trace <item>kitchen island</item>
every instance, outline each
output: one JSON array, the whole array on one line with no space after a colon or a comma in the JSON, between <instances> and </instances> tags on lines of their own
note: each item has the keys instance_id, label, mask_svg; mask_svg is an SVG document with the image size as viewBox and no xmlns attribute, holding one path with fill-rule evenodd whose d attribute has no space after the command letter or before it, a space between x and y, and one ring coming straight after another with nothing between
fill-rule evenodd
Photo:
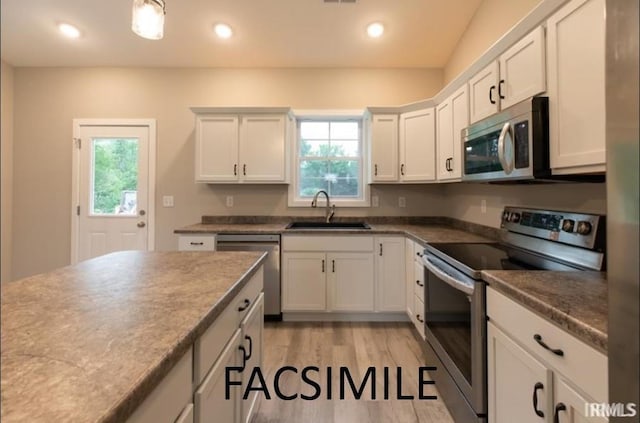
<instances>
[{"instance_id":1,"label":"kitchen island","mask_svg":"<svg viewBox=\"0 0 640 423\"><path fill-rule=\"evenodd\" d=\"M179 361L190 352L193 345L260 270L266 253L140 252L128 251L111 254L43 274L2 285L1 358L1 421L6 422L121 422L129 418Z\"/></svg>"}]
</instances>

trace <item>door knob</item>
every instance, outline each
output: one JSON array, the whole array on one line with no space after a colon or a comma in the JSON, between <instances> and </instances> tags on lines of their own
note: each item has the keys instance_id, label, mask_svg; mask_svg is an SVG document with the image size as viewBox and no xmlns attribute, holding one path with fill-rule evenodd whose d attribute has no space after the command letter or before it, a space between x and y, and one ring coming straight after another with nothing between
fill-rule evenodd
<instances>
[{"instance_id":1,"label":"door knob","mask_svg":"<svg viewBox=\"0 0 640 423\"><path fill-rule=\"evenodd\" d=\"M137 225L137 227L142 228L143 228L147 225L146 224L145 222L138 222Z\"/></svg>"}]
</instances>

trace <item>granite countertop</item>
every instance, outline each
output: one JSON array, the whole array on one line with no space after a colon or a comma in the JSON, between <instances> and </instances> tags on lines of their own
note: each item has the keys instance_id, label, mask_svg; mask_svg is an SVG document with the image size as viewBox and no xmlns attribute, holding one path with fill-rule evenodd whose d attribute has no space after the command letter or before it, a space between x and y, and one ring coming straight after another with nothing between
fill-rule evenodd
<instances>
[{"instance_id":1,"label":"granite countertop","mask_svg":"<svg viewBox=\"0 0 640 423\"><path fill-rule=\"evenodd\" d=\"M125 420L155 387L247 282L265 258L267 253L245 252L145 252L130 251L111 254L43 274L2 285L1 306L1 418L2 422L120 422Z\"/></svg>"},{"instance_id":2,"label":"granite countertop","mask_svg":"<svg viewBox=\"0 0 640 423\"><path fill-rule=\"evenodd\" d=\"M608 287L606 279L606 273L591 271L503 271L482 271L482 277L493 288L527 307L579 339L606 354L607 350L608 328Z\"/></svg>"},{"instance_id":3,"label":"granite countertop","mask_svg":"<svg viewBox=\"0 0 640 423\"><path fill-rule=\"evenodd\" d=\"M367 230L357 229L285 229L288 223L257 223L253 224L241 223L199 223L174 230L178 234L203 234L207 233L242 234L311 234L315 235L330 234L358 234L362 235L373 234L390 234L407 235L423 245L429 242L487 242L492 240L485 237L463 230L454 228L444 224L386 224L370 223L371 229Z\"/></svg>"}]
</instances>

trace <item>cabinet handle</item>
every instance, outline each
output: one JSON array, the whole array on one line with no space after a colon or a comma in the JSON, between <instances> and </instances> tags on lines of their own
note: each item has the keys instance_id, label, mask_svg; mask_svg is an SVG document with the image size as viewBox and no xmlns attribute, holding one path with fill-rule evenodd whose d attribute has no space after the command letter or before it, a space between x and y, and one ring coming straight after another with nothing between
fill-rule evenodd
<instances>
[{"instance_id":1,"label":"cabinet handle","mask_svg":"<svg viewBox=\"0 0 640 423\"><path fill-rule=\"evenodd\" d=\"M566 405L563 403L561 402L557 404L556 403L553 422L556 423L560 423L559 414L560 411L566 411Z\"/></svg>"},{"instance_id":2,"label":"cabinet handle","mask_svg":"<svg viewBox=\"0 0 640 423\"><path fill-rule=\"evenodd\" d=\"M502 85L504 84L505 80L500 80L498 86L498 94L500 99L504 99L505 98L502 93Z\"/></svg>"},{"instance_id":3,"label":"cabinet handle","mask_svg":"<svg viewBox=\"0 0 640 423\"><path fill-rule=\"evenodd\" d=\"M239 369L240 374L241 373L245 370L246 362L246 350L243 345L241 345L237 348L241 351L242 351L242 356L243 360L242 365Z\"/></svg>"},{"instance_id":4,"label":"cabinet handle","mask_svg":"<svg viewBox=\"0 0 640 423\"><path fill-rule=\"evenodd\" d=\"M422 284L421 285L420 280L416 280L416 284L421 287L424 287L424 284Z\"/></svg>"},{"instance_id":5,"label":"cabinet handle","mask_svg":"<svg viewBox=\"0 0 640 423\"><path fill-rule=\"evenodd\" d=\"M243 303L243 305L238 308L238 311L241 312L245 310L250 307L251 302L249 301L251 300L245 299Z\"/></svg>"},{"instance_id":6,"label":"cabinet handle","mask_svg":"<svg viewBox=\"0 0 640 423\"><path fill-rule=\"evenodd\" d=\"M205 244L202 242L190 242L190 245L195 246L202 246Z\"/></svg>"},{"instance_id":7,"label":"cabinet handle","mask_svg":"<svg viewBox=\"0 0 640 423\"><path fill-rule=\"evenodd\" d=\"M243 164L243 176L246 176L246 166L247 168L246 164Z\"/></svg>"},{"instance_id":8,"label":"cabinet handle","mask_svg":"<svg viewBox=\"0 0 640 423\"><path fill-rule=\"evenodd\" d=\"M542 339L541 335L537 334L534 334L533 339L541 346L545 349L559 356L564 356L564 354L563 350L550 348Z\"/></svg>"},{"instance_id":9,"label":"cabinet handle","mask_svg":"<svg viewBox=\"0 0 640 423\"><path fill-rule=\"evenodd\" d=\"M335 260L332 260L332 272L335 273Z\"/></svg>"},{"instance_id":10,"label":"cabinet handle","mask_svg":"<svg viewBox=\"0 0 640 423\"><path fill-rule=\"evenodd\" d=\"M237 164L234 164L233 171L234 176L237 176Z\"/></svg>"},{"instance_id":11,"label":"cabinet handle","mask_svg":"<svg viewBox=\"0 0 640 423\"><path fill-rule=\"evenodd\" d=\"M250 336L246 335L245 334L245 339L249 341L249 352L247 356L246 355L246 360L248 360L251 358L252 354L252 339Z\"/></svg>"},{"instance_id":12,"label":"cabinet handle","mask_svg":"<svg viewBox=\"0 0 640 423\"><path fill-rule=\"evenodd\" d=\"M449 171L450 170L449 167L449 158L447 158L445 162L445 170Z\"/></svg>"},{"instance_id":13,"label":"cabinet handle","mask_svg":"<svg viewBox=\"0 0 640 423\"><path fill-rule=\"evenodd\" d=\"M403 164L401 164L400 171L402 176L404 176L405 172L404 174L404 169L405 165Z\"/></svg>"},{"instance_id":14,"label":"cabinet handle","mask_svg":"<svg viewBox=\"0 0 640 423\"><path fill-rule=\"evenodd\" d=\"M542 383L538 382L534 385L533 396L533 408L536 415L540 417L544 417L544 413L538 409L538 390L544 389L544 385Z\"/></svg>"},{"instance_id":15,"label":"cabinet handle","mask_svg":"<svg viewBox=\"0 0 640 423\"><path fill-rule=\"evenodd\" d=\"M424 320L420 318L420 314L416 314L416 318L419 322L424 323Z\"/></svg>"},{"instance_id":16,"label":"cabinet handle","mask_svg":"<svg viewBox=\"0 0 640 423\"><path fill-rule=\"evenodd\" d=\"M489 99L491 104L496 104L496 102L497 101L493 100L493 92L495 89L496 88L494 84L493 86L490 87L489 94Z\"/></svg>"},{"instance_id":17,"label":"cabinet handle","mask_svg":"<svg viewBox=\"0 0 640 423\"><path fill-rule=\"evenodd\" d=\"M422 257L424 255L419 252L416 252L416 254L418 257Z\"/></svg>"},{"instance_id":18,"label":"cabinet handle","mask_svg":"<svg viewBox=\"0 0 640 423\"><path fill-rule=\"evenodd\" d=\"M322 273L325 273L325 261L323 258L322 263Z\"/></svg>"},{"instance_id":19,"label":"cabinet handle","mask_svg":"<svg viewBox=\"0 0 640 423\"><path fill-rule=\"evenodd\" d=\"M378 174L378 165L376 164L374 164L374 176L377 176Z\"/></svg>"}]
</instances>

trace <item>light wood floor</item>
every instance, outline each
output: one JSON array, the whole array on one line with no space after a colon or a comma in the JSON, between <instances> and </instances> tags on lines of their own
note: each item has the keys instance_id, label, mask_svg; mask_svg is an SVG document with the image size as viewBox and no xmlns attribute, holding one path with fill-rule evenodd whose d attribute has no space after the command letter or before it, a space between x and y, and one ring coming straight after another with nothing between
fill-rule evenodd
<instances>
[{"instance_id":1,"label":"light wood floor","mask_svg":"<svg viewBox=\"0 0 640 423\"><path fill-rule=\"evenodd\" d=\"M264 361L263 370L272 399L267 401L261 394L252 423L317 423L331 422L360 423L376 422L385 423L446 423L454 422L434 386L427 386L424 390L425 395L438 395L438 400L418 400L418 368L426 365L421 348L413 334L410 323L347 323L317 322L311 323L269 322L265 324L264 341ZM320 373L310 373L311 378L321 383L322 393L319 399L310 401L298 399L288 401L277 399L272 385L275 371L284 366L294 366L300 371L306 366L320 367ZM339 395L339 366L347 366L358 387L368 367L376 367L377 400L372 401L369 383L361 400L355 400L347 383L345 400L336 399ZM301 375L288 372L282 377L280 384L283 394L288 395L296 393L313 394L314 390L301 380ZM396 389L396 367L402 367L402 395L414 395L415 400L397 400ZM389 400L383 400L383 379L385 366L390 368ZM326 369L332 366L332 400L326 400Z\"/></svg>"}]
</instances>

